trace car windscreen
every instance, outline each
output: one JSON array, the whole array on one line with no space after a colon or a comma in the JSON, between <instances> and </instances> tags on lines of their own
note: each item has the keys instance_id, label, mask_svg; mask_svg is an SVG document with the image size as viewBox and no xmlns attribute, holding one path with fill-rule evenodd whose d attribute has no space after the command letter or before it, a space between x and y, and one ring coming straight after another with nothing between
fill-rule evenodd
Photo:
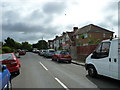
<instances>
[{"instance_id":1,"label":"car windscreen","mask_svg":"<svg viewBox=\"0 0 120 90\"><path fill-rule=\"evenodd\" d=\"M53 53L56 51L51 50L48 52Z\"/></svg>"},{"instance_id":2,"label":"car windscreen","mask_svg":"<svg viewBox=\"0 0 120 90\"><path fill-rule=\"evenodd\" d=\"M62 50L60 54L65 55L69 55L69 52L63 51Z\"/></svg>"},{"instance_id":3,"label":"car windscreen","mask_svg":"<svg viewBox=\"0 0 120 90\"><path fill-rule=\"evenodd\" d=\"M6 60L10 60L14 58L13 57L12 54L1 54L0 57L0 61Z\"/></svg>"}]
</instances>

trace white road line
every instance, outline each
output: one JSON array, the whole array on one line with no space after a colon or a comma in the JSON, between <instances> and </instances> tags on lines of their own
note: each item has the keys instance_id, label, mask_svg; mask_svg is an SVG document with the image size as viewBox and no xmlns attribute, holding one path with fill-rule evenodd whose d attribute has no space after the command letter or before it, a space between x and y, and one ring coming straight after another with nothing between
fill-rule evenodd
<instances>
[{"instance_id":1,"label":"white road line","mask_svg":"<svg viewBox=\"0 0 120 90\"><path fill-rule=\"evenodd\" d=\"M57 80L59 84L60 84L67 90L69 90L67 86L66 86L57 78L54 79Z\"/></svg>"},{"instance_id":2,"label":"white road line","mask_svg":"<svg viewBox=\"0 0 120 90\"><path fill-rule=\"evenodd\" d=\"M44 69L48 71L48 69L40 62L39 62L43 67Z\"/></svg>"}]
</instances>

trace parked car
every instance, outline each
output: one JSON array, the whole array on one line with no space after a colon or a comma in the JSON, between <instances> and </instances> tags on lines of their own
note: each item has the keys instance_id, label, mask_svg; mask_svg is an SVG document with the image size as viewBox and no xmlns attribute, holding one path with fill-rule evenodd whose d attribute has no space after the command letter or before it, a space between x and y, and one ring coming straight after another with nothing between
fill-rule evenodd
<instances>
[{"instance_id":1,"label":"parked car","mask_svg":"<svg viewBox=\"0 0 120 90\"><path fill-rule=\"evenodd\" d=\"M44 55L46 51L47 50L42 49L44 50L40 50L39 53L39 55L44 56Z\"/></svg>"},{"instance_id":2,"label":"parked car","mask_svg":"<svg viewBox=\"0 0 120 90\"><path fill-rule=\"evenodd\" d=\"M8 90L12 88L11 79L11 75L9 71L6 66L7 65L0 65L0 90Z\"/></svg>"},{"instance_id":3,"label":"parked car","mask_svg":"<svg viewBox=\"0 0 120 90\"><path fill-rule=\"evenodd\" d=\"M8 70L12 73L15 74L19 74L20 72L20 68L21 64L20 66L20 60L13 54L15 53L6 53L4 54L0 54L0 63L2 63L2 65L6 65Z\"/></svg>"},{"instance_id":4,"label":"parked car","mask_svg":"<svg viewBox=\"0 0 120 90\"><path fill-rule=\"evenodd\" d=\"M24 50L20 50L19 53L19 55L25 55L26 53L26 51Z\"/></svg>"},{"instance_id":5,"label":"parked car","mask_svg":"<svg viewBox=\"0 0 120 90\"><path fill-rule=\"evenodd\" d=\"M34 48L33 53L39 53L39 50L35 49Z\"/></svg>"},{"instance_id":6,"label":"parked car","mask_svg":"<svg viewBox=\"0 0 120 90\"><path fill-rule=\"evenodd\" d=\"M64 51L56 51L52 57L52 60L55 60L59 62L65 62L63 61L67 62L66 61L70 63L71 63L72 59L69 53L70 52Z\"/></svg>"},{"instance_id":7,"label":"parked car","mask_svg":"<svg viewBox=\"0 0 120 90\"><path fill-rule=\"evenodd\" d=\"M55 50L53 49L50 49L46 50L46 51L44 55L46 57L52 57L54 54Z\"/></svg>"}]
</instances>

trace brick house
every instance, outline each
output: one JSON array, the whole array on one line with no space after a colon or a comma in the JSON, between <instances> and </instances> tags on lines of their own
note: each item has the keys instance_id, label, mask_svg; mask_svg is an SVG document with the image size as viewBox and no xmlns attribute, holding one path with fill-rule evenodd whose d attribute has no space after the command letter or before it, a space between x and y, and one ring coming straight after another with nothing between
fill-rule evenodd
<instances>
[{"instance_id":1,"label":"brick house","mask_svg":"<svg viewBox=\"0 0 120 90\"><path fill-rule=\"evenodd\" d=\"M100 27L92 24L90 24L88 25L78 29L74 34L75 35L73 35L75 40L76 46L84 46L93 45L97 44L103 40L108 39L111 37L113 37L113 33L115 33L111 31Z\"/></svg>"},{"instance_id":2,"label":"brick house","mask_svg":"<svg viewBox=\"0 0 120 90\"><path fill-rule=\"evenodd\" d=\"M73 31L69 32L63 32L61 36L56 36L54 40L53 39L53 44L52 44L54 49L57 50L61 49L68 50L70 52L73 59L82 60L84 61L87 56L91 53L102 40L109 39L111 37L113 37L113 33L115 33L111 31L95 25L91 24L87 25L83 27L78 29L78 27L73 27Z\"/></svg>"},{"instance_id":3,"label":"brick house","mask_svg":"<svg viewBox=\"0 0 120 90\"><path fill-rule=\"evenodd\" d=\"M102 40L109 39L111 37L113 37L113 33L115 33L111 31L100 27L92 24L90 24L88 25L78 29L73 35L74 41L76 48L77 59L83 60L84 61L87 56L92 52L93 52L93 51L96 47Z\"/></svg>"}]
</instances>

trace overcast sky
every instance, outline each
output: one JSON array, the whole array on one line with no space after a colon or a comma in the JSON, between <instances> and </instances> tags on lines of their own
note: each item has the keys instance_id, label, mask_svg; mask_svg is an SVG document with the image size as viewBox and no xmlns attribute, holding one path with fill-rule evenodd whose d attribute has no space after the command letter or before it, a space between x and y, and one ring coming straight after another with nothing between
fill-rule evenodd
<instances>
[{"instance_id":1,"label":"overcast sky","mask_svg":"<svg viewBox=\"0 0 120 90\"><path fill-rule=\"evenodd\" d=\"M9 37L13 38L15 41L24 42L22 41L27 41L30 43L35 43L43 37L43 39L47 40L54 39L56 35L60 35L65 31L72 31L72 29L75 25L76 26L80 28L86 25L90 24L94 24L107 29L115 32L115 34L118 34L118 0L108 0L100 1L102 0L2 0L2 3L0 3L0 6L2 10L1 12L2 14L1 18L0 25L2 25L2 37L0 40L3 40Z\"/></svg>"}]
</instances>

